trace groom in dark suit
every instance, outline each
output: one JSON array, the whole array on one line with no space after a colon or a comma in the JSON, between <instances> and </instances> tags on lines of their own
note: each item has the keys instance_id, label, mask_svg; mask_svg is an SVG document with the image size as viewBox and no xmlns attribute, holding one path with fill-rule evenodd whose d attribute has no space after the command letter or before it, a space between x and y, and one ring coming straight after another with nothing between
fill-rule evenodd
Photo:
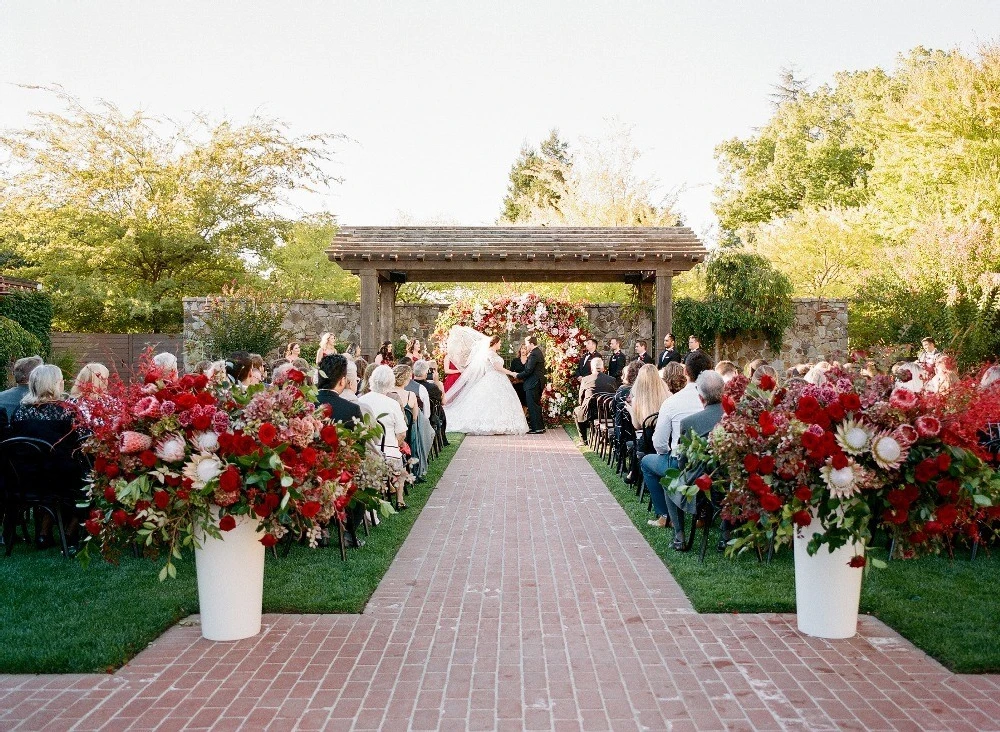
<instances>
[{"instance_id":1,"label":"groom in dark suit","mask_svg":"<svg viewBox=\"0 0 1000 732\"><path fill-rule=\"evenodd\" d=\"M524 390L527 403L529 420L529 434L540 434L545 432L544 423L541 406L541 396L545 381L545 359L541 350L538 346L537 336L528 336L525 340L529 353L523 369L517 374L516 378L524 383Z\"/></svg>"}]
</instances>

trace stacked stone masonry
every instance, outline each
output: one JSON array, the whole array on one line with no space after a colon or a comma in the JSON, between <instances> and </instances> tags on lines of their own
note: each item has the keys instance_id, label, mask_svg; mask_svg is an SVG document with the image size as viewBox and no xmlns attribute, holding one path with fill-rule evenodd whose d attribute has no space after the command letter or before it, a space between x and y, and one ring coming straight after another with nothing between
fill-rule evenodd
<instances>
[{"instance_id":1,"label":"stacked stone masonry","mask_svg":"<svg viewBox=\"0 0 1000 732\"><path fill-rule=\"evenodd\" d=\"M783 349L777 353L768 348L763 339L741 338L721 342L719 356L736 361L740 366L758 357L786 366L828 358L839 358L847 352L847 302L838 300L798 299L795 303L795 323L785 334ZM316 342L323 332L333 332L339 341L347 343L359 342L360 332L360 303L325 301L292 300L286 302L287 310L283 326L291 338L306 342ZM650 315L616 304L585 305L593 333L604 350L610 337L621 337L630 351L639 338L650 341L655 330ZM447 305L426 305L396 304L394 316L397 336L417 337L425 341L434 330L437 317L447 309ZM184 303L184 339L196 338L203 325L202 316L205 298L185 298ZM713 344L704 343L705 350L711 351Z\"/></svg>"}]
</instances>

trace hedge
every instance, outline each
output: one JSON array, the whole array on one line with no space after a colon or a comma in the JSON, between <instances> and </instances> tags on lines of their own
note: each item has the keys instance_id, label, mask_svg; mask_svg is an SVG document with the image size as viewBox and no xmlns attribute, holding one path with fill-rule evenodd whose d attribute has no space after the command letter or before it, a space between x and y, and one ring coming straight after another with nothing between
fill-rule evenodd
<instances>
[{"instance_id":1,"label":"hedge","mask_svg":"<svg viewBox=\"0 0 1000 732\"><path fill-rule=\"evenodd\" d=\"M18 291L0 296L0 317L6 318L18 324L38 339L40 345L34 352L46 359L51 354L51 339L50 334L53 315L53 307L49 295L43 292L33 291Z\"/></svg>"},{"instance_id":2,"label":"hedge","mask_svg":"<svg viewBox=\"0 0 1000 732\"><path fill-rule=\"evenodd\" d=\"M0 362L4 367L0 369L0 389L6 389L8 385L8 375L6 366L17 359L33 355L40 355L42 351L42 345L39 339L11 319L0 316Z\"/></svg>"}]
</instances>

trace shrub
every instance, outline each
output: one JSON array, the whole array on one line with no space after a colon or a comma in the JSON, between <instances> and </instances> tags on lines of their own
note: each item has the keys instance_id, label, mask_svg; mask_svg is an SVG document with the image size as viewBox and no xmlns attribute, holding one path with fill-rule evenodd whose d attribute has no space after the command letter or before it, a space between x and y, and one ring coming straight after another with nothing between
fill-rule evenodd
<instances>
[{"instance_id":1,"label":"shrub","mask_svg":"<svg viewBox=\"0 0 1000 732\"><path fill-rule=\"evenodd\" d=\"M286 309L282 303L267 293L248 287L225 288L221 295L208 297L204 313L204 326L197 336L192 352L201 352L205 358L216 359L223 358L236 351L245 351L267 357L271 352L280 348L286 338L282 325Z\"/></svg>"},{"instance_id":2,"label":"shrub","mask_svg":"<svg viewBox=\"0 0 1000 732\"><path fill-rule=\"evenodd\" d=\"M47 358L51 351L51 340L50 335L53 316L53 308L51 299L48 294L36 291L16 291L0 297L0 316L12 320L37 338L40 344L38 355Z\"/></svg>"},{"instance_id":3,"label":"shrub","mask_svg":"<svg viewBox=\"0 0 1000 732\"><path fill-rule=\"evenodd\" d=\"M37 337L9 318L0 316L0 360L4 367L0 371L0 389L6 389L8 385L8 367L14 360L28 356L41 354L42 345Z\"/></svg>"}]
</instances>

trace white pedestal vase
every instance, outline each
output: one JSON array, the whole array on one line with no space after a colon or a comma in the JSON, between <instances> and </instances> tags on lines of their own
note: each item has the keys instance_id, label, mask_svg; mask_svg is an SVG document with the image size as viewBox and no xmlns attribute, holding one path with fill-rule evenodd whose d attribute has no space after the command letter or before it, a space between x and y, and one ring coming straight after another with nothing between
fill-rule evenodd
<instances>
[{"instance_id":1,"label":"white pedestal vase","mask_svg":"<svg viewBox=\"0 0 1000 732\"><path fill-rule=\"evenodd\" d=\"M258 539L263 535L257 532L259 521L245 516L237 516L235 529L221 532L222 539L202 535L196 536L201 546L195 550L196 569L202 634L205 639L216 641L232 641L251 637L260 633L261 625L265 548ZM218 508L212 512L218 516Z\"/></svg>"},{"instance_id":2,"label":"white pedestal vase","mask_svg":"<svg viewBox=\"0 0 1000 732\"><path fill-rule=\"evenodd\" d=\"M798 630L810 636L831 639L846 639L856 635L863 572L862 568L849 567L849 562L853 557L864 554L864 545L848 544L830 552L828 545L822 545L814 555L808 555L807 547L813 535L821 531L819 521L815 519L810 526L798 528L794 542L796 606Z\"/></svg>"}]
</instances>

